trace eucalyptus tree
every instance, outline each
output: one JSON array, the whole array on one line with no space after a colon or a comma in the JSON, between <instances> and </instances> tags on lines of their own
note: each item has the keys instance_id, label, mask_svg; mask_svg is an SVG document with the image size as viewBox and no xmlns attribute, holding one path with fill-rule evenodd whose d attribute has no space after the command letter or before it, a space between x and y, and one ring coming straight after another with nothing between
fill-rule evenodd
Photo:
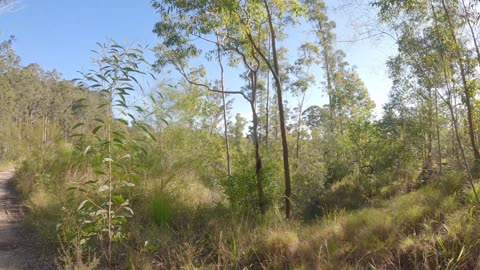
<instances>
[{"instance_id":1,"label":"eucalyptus tree","mask_svg":"<svg viewBox=\"0 0 480 270\"><path fill-rule=\"evenodd\" d=\"M466 156L460 135L461 131L459 118L457 114L458 106L453 102L458 92L463 96L461 104L466 113L466 128L469 139L474 160L478 160L479 155L475 132L474 114L475 110L475 78L478 74L472 66L470 60L472 52L468 49L469 39L462 33L466 23L462 17L458 1L433 0L429 1L409 1L401 2L386 0L373 2L381 9L379 15L381 20L395 30L398 37L396 41L399 46L399 54L405 61L406 66L411 70L411 74L418 82L422 89L427 89L431 96L430 90L435 91L436 96L441 98L442 102L447 106L450 115L454 137L460 153L462 162L468 175L468 181L477 200L480 204L474 184L474 176ZM430 119L433 113L430 105ZM439 132L437 126L437 137Z\"/></svg>"},{"instance_id":2,"label":"eucalyptus tree","mask_svg":"<svg viewBox=\"0 0 480 270\"><path fill-rule=\"evenodd\" d=\"M5 158L14 159L21 157L27 157L40 148L43 153L60 141L71 142L72 128L77 121L84 121L89 128L93 128L91 122L85 121L86 118L94 119L99 114L98 110L86 110L78 108L75 101L82 97L88 99L94 106L99 104L100 98L98 94L75 86L71 81L64 80L57 71L45 71L37 64L30 64L24 67L20 63L20 58L13 49L13 36L8 40L3 42L0 47L0 124L5 127L0 130L0 135L2 139L0 143L1 152Z\"/></svg>"},{"instance_id":3,"label":"eucalyptus tree","mask_svg":"<svg viewBox=\"0 0 480 270\"><path fill-rule=\"evenodd\" d=\"M84 156L87 156L87 164L95 174L91 181L73 183L69 190L80 190L83 201L74 209L77 223L72 233L70 221L71 216L67 215L57 226L59 231L73 234L67 239L69 247L73 246L86 250L97 250L106 261L111 270L115 253L115 245L120 243L130 235L126 230L126 223L134 215L130 201L135 186L139 184L140 179L139 172L146 169L142 159L147 152L151 142L156 140L148 126L143 122L137 119L133 114L141 114L144 110L139 106L132 105L128 97L138 89L144 89L140 81L149 75L155 79L148 69L152 66L145 59L143 55L144 47L138 45L133 48L124 47L111 40L108 44L99 44L99 51L94 51L98 57L93 60L98 70L90 70L83 75L85 79L78 79L78 86L96 92L101 98L101 103L97 108L101 113L101 117L92 120L97 124L90 132L82 132L78 129L86 124L79 122L72 128L78 132L72 136L83 138L87 145L79 145ZM87 107L92 104L85 104L86 99L82 98L79 102L81 107Z\"/></svg>"},{"instance_id":4,"label":"eucalyptus tree","mask_svg":"<svg viewBox=\"0 0 480 270\"><path fill-rule=\"evenodd\" d=\"M188 79L189 73L186 69L189 60L193 57L200 55L200 50L193 40L201 40L216 47L220 46L222 50L228 53L232 62L241 62L246 70L246 78L250 79L249 88L251 92L249 96L243 91L223 91L209 87L211 91L222 93L240 94L250 103L255 119L256 95L256 90L258 86L258 74L261 65L266 65L274 80L275 84L281 131L285 178L285 210L287 219L291 216L291 188L288 147L283 105L283 85L280 71L279 56L277 45L277 36L287 24L301 14L302 10L301 6L295 0L283 1L271 1L265 0L261 2L248 0L242 1L203 1L201 5L196 2L170 1L152 1L153 5L161 16L161 20L157 23L154 30L163 40L161 45L163 49L159 59L159 65L174 64L176 69ZM261 178L261 159L257 158L257 181L261 212L265 213L263 189ZM265 40L269 40L270 48L269 52L266 51ZM174 57L165 57L169 52L175 52ZM221 37L221 42L215 37ZM253 131L257 133L257 126ZM256 151L256 156L260 153Z\"/></svg>"},{"instance_id":5,"label":"eucalyptus tree","mask_svg":"<svg viewBox=\"0 0 480 270\"><path fill-rule=\"evenodd\" d=\"M427 49L435 51L445 56L445 60L451 60L446 64L452 68L452 74L459 83L460 93L463 95L462 100L466 113L467 133L469 137L471 149L475 160L479 160L480 154L478 144L478 140L475 135L476 126L475 121L476 110L475 105L475 93L478 89L475 82L478 73L473 66L471 60L473 52L469 47L472 43L476 52L477 45L476 45L475 32L479 29L474 29L474 25L471 20L470 9L467 12L465 2L437 0L428 1L424 0L420 1L408 1L400 3L396 1L383 0L372 3L380 8L379 14L381 21L389 25L396 31L398 44L401 45L402 40L405 40L407 36L426 37L422 42ZM418 63L420 59L415 59L415 55L410 55L410 61ZM470 33L474 32L470 37L463 32L471 26ZM438 46L428 41L436 38ZM421 74L425 73L425 68L423 65ZM425 33L420 32L425 29Z\"/></svg>"},{"instance_id":6,"label":"eucalyptus tree","mask_svg":"<svg viewBox=\"0 0 480 270\"><path fill-rule=\"evenodd\" d=\"M468 63L465 58L469 57L468 52L465 47L467 41L462 39L459 32L463 26L464 22L459 16L458 8L455 2L446 2L445 0L441 0L441 5L442 14L440 14L441 18L437 16L435 9L435 5L432 1L431 6L436 27L440 27L442 23L444 26L446 31L441 34L444 35L450 35L443 40L451 52L455 55L457 64L460 71L460 75L467 113L468 132L475 160L480 160L480 153L476 136L475 135L475 129L474 116L475 112L474 103L475 96L474 91L479 89L472 89L471 79L471 72L468 71L469 68ZM476 45L476 40L474 42Z\"/></svg>"},{"instance_id":7,"label":"eucalyptus tree","mask_svg":"<svg viewBox=\"0 0 480 270\"><path fill-rule=\"evenodd\" d=\"M327 131L324 135L325 145L324 153L329 173L327 177L327 182L331 183L343 177L351 171L351 163L355 161L351 154L353 145L348 135L350 124L357 124L361 121L369 121L374 104L370 98L368 92L355 67L351 67L345 59L346 55L343 51L335 48L336 38L334 32L336 25L334 21L330 20L327 14L327 6L323 0L305 0L304 2L308 8L308 19L312 24L312 30L315 35L315 45L319 47L319 52L315 56L321 64L325 79L326 92L328 96L328 101L329 117L325 119L323 124L328 126Z\"/></svg>"},{"instance_id":8,"label":"eucalyptus tree","mask_svg":"<svg viewBox=\"0 0 480 270\"><path fill-rule=\"evenodd\" d=\"M464 19L468 26L469 31L471 36L476 54L476 58L479 66L480 66L480 50L477 38L477 34L479 26L480 18L480 14L479 10L478 1L471 1L461 0L461 11L463 14L461 15Z\"/></svg>"},{"instance_id":9,"label":"eucalyptus tree","mask_svg":"<svg viewBox=\"0 0 480 270\"><path fill-rule=\"evenodd\" d=\"M332 124L331 128L332 132L337 129L341 134L345 133L348 118L360 116L367 118L374 106L373 102L368 95L368 92L356 71L355 67L350 67L348 63L345 59L346 55L343 51L335 48L336 37L333 31L336 26L335 22L329 19L327 12L327 6L323 0L306 0L304 1L308 8L308 20L313 23L313 30L317 39L316 41L321 50L316 56L322 65L326 80L326 89L329 99L329 106Z\"/></svg>"},{"instance_id":10,"label":"eucalyptus tree","mask_svg":"<svg viewBox=\"0 0 480 270\"><path fill-rule=\"evenodd\" d=\"M333 79L336 63L335 51L334 44L336 37L333 31L336 26L335 22L330 21L326 13L326 3L322 0L305 0L305 3L308 7L308 18L314 25L314 32L318 39L317 41L321 49L321 55L322 67L324 71L326 79L326 84L329 103L330 117L333 121L335 117L334 83ZM331 126L332 130L334 129L334 125Z\"/></svg>"},{"instance_id":11,"label":"eucalyptus tree","mask_svg":"<svg viewBox=\"0 0 480 270\"><path fill-rule=\"evenodd\" d=\"M260 63L256 54L246 46L245 40L241 42L236 40L242 37L235 30L231 30L232 25L223 25L222 20L218 21L213 20L211 16L213 14L225 16L217 2L213 2L201 8L195 6L183 7L176 2L170 3L171 8L154 1L153 6L158 9L163 19L155 26L155 32L164 39L157 49L157 66L173 65L176 70L182 75L185 80L194 85L202 87L210 91L222 94L222 99L225 94L239 94L250 104L253 121L253 136L255 148L256 168L260 212L265 213L265 203L262 179L262 161L260 153L258 133L257 96ZM212 85L204 81L205 71L203 67L190 67L188 61L200 55L199 44L190 41L189 38L197 38L212 46L210 53L215 53L220 67L220 85ZM224 81L224 65L222 60L225 53L233 64L241 62L246 70L243 77L249 84L243 89L236 91L226 91ZM228 122L224 121L226 131ZM226 160L230 160L229 153ZM205 17L205 13L211 15ZM175 8L179 9L173 12Z\"/></svg>"},{"instance_id":12,"label":"eucalyptus tree","mask_svg":"<svg viewBox=\"0 0 480 270\"><path fill-rule=\"evenodd\" d=\"M315 45L311 43L305 43L300 46L299 51L299 57L294 66L292 66L290 71L295 77L294 81L289 85L290 90L294 95L299 97L299 101L298 105L297 110L298 115L296 121L296 145L295 156L297 160L299 159L300 145L302 126L302 120L303 120L305 97L308 89L313 85L315 81L315 77L310 72L310 68L314 65L320 64L319 57L319 48Z\"/></svg>"}]
</instances>

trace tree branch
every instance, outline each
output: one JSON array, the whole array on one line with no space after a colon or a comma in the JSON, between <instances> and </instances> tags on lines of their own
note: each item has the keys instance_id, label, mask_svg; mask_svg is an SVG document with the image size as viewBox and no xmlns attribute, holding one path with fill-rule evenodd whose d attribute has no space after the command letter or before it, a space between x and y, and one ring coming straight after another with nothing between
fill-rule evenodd
<instances>
[{"instance_id":1,"label":"tree branch","mask_svg":"<svg viewBox=\"0 0 480 270\"><path fill-rule=\"evenodd\" d=\"M193 85L199 86L204 88L211 92L229 94L237 94L242 95L244 99L251 103L251 101L248 96L244 93L240 91L223 91L212 88L206 84L197 82L190 79L188 75L186 73L183 67L178 65L174 64L177 69L187 82Z\"/></svg>"}]
</instances>

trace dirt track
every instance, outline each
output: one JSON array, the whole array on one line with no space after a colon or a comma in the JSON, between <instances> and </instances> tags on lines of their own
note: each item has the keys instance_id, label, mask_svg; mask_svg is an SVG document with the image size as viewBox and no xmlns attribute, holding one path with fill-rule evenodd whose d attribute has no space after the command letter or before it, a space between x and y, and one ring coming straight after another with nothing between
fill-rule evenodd
<instances>
[{"instance_id":1,"label":"dirt track","mask_svg":"<svg viewBox=\"0 0 480 270\"><path fill-rule=\"evenodd\" d=\"M40 253L41 247L32 233L27 231L22 227L21 222L23 216L24 208L18 195L14 188L11 180L16 172L13 168L8 170L0 171L0 270L7 269L52 269L52 267L46 266L45 259L41 259Z\"/></svg>"}]
</instances>

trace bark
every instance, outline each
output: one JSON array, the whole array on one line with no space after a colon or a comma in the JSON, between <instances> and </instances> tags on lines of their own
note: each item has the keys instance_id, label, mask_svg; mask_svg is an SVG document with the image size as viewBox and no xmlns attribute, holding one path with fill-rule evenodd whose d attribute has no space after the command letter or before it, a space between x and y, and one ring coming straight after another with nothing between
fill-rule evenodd
<instances>
[{"instance_id":1,"label":"bark","mask_svg":"<svg viewBox=\"0 0 480 270\"><path fill-rule=\"evenodd\" d=\"M269 109L270 99L270 75L271 74L267 73L267 79L266 98L266 126L265 133L266 131L265 138L265 143L268 147L269 141L268 142L269 137L269 124L270 126L269 119L269 113L270 107Z\"/></svg>"},{"instance_id":2,"label":"bark","mask_svg":"<svg viewBox=\"0 0 480 270\"><path fill-rule=\"evenodd\" d=\"M231 165L230 150L228 134L228 122L227 115L225 91L224 82L224 69L222 61L222 56L221 51L220 44L217 42L217 53L220 70L221 74L220 75L220 80L222 95L223 109L224 131L224 136L226 151L227 168L227 172L228 176L231 176ZM218 37L217 35L217 41L218 41Z\"/></svg>"},{"instance_id":3,"label":"bark","mask_svg":"<svg viewBox=\"0 0 480 270\"><path fill-rule=\"evenodd\" d=\"M253 130L253 135L255 150L256 167L257 189L259 200L259 205L262 215L265 215L266 211L266 205L263 184L262 160L260 152L260 145L258 133L258 116L256 106L257 84L257 71L251 71L251 79L252 99L250 103L252 112Z\"/></svg>"},{"instance_id":4,"label":"bark","mask_svg":"<svg viewBox=\"0 0 480 270\"><path fill-rule=\"evenodd\" d=\"M432 152L433 144L433 117L432 90L428 88L428 98L427 102L428 114L428 126L427 137L426 154L425 167L423 168L427 171L427 175L431 173L433 168L432 156L433 150Z\"/></svg>"},{"instance_id":5,"label":"bark","mask_svg":"<svg viewBox=\"0 0 480 270\"><path fill-rule=\"evenodd\" d=\"M438 95L436 91L435 92L435 115L436 121L435 119L436 125L436 133L437 141L438 159L439 173L442 174L442 155L441 148L440 131L439 122L438 103Z\"/></svg>"},{"instance_id":6,"label":"bark","mask_svg":"<svg viewBox=\"0 0 480 270\"><path fill-rule=\"evenodd\" d=\"M270 71L269 73L267 69L267 74L266 97L266 114L265 133L265 143L268 147L269 141L269 128L270 123L269 119L270 105ZM268 43L268 50L269 54L268 57L270 60L270 49L271 51L270 44L270 38L269 36Z\"/></svg>"},{"instance_id":7,"label":"bark","mask_svg":"<svg viewBox=\"0 0 480 270\"><path fill-rule=\"evenodd\" d=\"M272 72L275 80L276 89L277 93L277 99L279 114L280 125L280 129L282 141L283 159L284 163L285 183L285 214L287 219L291 218L292 214L291 203L291 184L289 162L288 144L287 139L285 123L284 110L282 96L282 84L280 76L279 68L278 57L276 46L276 35L273 23L272 15L267 0L263 0L267 13L267 17L270 30L271 44L272 48L273 68Z\"/></svg>"}]
</instances>

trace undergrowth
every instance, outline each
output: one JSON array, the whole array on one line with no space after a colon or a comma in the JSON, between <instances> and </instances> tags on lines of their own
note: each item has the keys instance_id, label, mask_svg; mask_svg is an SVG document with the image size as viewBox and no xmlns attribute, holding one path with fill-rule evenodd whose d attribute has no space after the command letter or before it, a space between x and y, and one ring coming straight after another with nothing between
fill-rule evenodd
<instances>
[{"instance_id":1,"label":"undergrowth","mask_svg":"<svg viewBox=\"0 0 480 270\"><path fill-rule=\"evenodd\" d=\"M279 207L271 207L265 217L246 211L237 211L216 193L191 174L183 175L183 184L166 187L156 184L153 179L140 185L132 196L132 207L135 214L125 226L126 240L114 250L114 268L139 269L475 269L478 264L480 229L476 219L480 212L472 193L462 185L462 175L451 171L406 193L402 184L394 184L400 189L392 196L386 199L380 191L372 199L375 203L365 204L361 207L327 209L319 219L306 223L300 218L284 221ZM17 186L25 196L26 204L30 210L26 220L40 235L47 247L59 250L58 261L64 265L85 266L88 270L100 265L98 256L91 250L65 246L69 230L75 230L79 217L71 216L83 196L79 191L64 193L58 191L67 188L71 182L87 182L96 175L87 167L68 164L59 165L54 159L63 159L69 152L59 151L53 160L44 162L42 169L26 161L19 170L16 179ZM71 226L60 231L57 225L60 221ZM67 253L73 255L65 256L65 248L72 248ZM37 172L48 171L48 176ZM331 190L338 190L338 185Z\"/></svg>"}]
</instances>

